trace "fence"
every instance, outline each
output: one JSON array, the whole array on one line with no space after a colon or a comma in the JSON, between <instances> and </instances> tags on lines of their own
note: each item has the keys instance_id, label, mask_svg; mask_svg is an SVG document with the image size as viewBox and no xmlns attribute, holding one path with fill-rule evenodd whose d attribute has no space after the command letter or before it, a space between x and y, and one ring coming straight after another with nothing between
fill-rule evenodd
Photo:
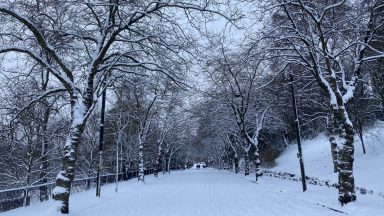
<instances>
[{"instance_id":1,"label":"fence","mask_svg":"<svg viewBox=\"0 0 384 216\"><path fill-rule=\"evenodd\" d=\"M53 182L49 183L31 186L4 190L0 190L0 212L4 212L13 209L18 208L31 203L40 202L40 191L42 187L47 191L49 198L56 183ZM71 193L75 193L85 191L90 189L96 187L96 177L92 177L88 178L80 179L75 179L72 184ZM118 181L125 181L134 178L138 178L138 171L131 171L127 172L118 174ZM102 175L101 180L101 185L109 184L110 183L114 183L116 178L115 174L108 174L106 175ZM145 175L149 175L154 173L154 169L148 169L143 171Z\"/></svg>"}]
</instances>

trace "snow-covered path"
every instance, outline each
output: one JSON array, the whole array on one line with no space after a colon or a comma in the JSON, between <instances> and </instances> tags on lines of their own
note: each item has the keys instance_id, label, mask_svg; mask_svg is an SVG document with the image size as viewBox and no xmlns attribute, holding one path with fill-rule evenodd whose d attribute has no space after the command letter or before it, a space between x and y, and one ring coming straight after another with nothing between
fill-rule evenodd
<instances>
[{"instance_id":1,"label":"snow-covered path","mask_svg":"<svg viewBox=\"0 0 384 216\"><path fill-rule=\"evenodd\" d=\"M145 184L132 181L119 183L119 193L114 193L114 184L102 187L102 197L97 199L94 195L94 190L72 195L70 203L70 216L131 216L135 215L142 216L171 216L175 215L186 216L252 216L256 215L271 216L288 216L292 215L296 216L307 215L313 216L346 215L329 209L326 206L345 212L349 215L367 215L371 216L380 215L384 210L384 199L376 196L368 195L358 197L358 202L342 207L337 204L337 190L309 185L309 192L301 193L300 183L267 177L263 177L260 182L255 183L238 175L224 171L218 171L211 169L191 170L176 172L156 178L147 176ZM18 216L22 215L37 216L52 216L51 202L33 204L29 207L6 212L0 215Z\"/></svg>"}]
</instances>

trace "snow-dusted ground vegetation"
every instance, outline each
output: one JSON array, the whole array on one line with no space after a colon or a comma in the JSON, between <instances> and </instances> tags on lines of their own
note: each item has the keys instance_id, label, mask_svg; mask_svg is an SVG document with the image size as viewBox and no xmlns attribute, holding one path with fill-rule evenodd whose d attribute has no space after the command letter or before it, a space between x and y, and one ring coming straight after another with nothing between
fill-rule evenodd
<instances>
[{"instance_id":1,"label":"snow-dusted ground vegetation","mask_svg":"<svg viewBox=\"0 0 384 216\"><path fill-rule=\"evenodd\" d=\"M384 187L382 182L384 172L384 0L198 0L69 0L65 1L43 0L0 0L0 215L225 215L383 215Z\"/></svg>"}]
</instances>

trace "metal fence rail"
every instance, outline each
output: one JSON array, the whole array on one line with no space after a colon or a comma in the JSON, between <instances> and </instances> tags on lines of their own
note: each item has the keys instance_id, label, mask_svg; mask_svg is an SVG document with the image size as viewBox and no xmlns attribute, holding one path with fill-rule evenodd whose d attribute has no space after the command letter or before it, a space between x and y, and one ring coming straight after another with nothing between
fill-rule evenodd
<instances>
[{"instance_id":1,"label":"metal fence rail","mask_svg":"<svg viewBox=\"0 0 384 216\"><path fill-rule=\"evenodd\" d=\"M40 201L40 190L44 186L50 198L55 185L54 181L49 183L36 185L25 187L16 188L3 190L0 190L0 212L4 212L13 209L17 208L22 207L31 203L35 203ZM72 182L71 193L76 193L88 190L96 187L96 177L89 177L91 178L76 179ZM139 177L138 176L139 171L129 171L127 172L118 174L118 181L124 181ZM101 185L103 185L111 183L115 183L116 174L109 174L101 176ZM154 173L154 169L148 169L144 171L144 175L149 175Z\"/></svg>"}]
</instances>

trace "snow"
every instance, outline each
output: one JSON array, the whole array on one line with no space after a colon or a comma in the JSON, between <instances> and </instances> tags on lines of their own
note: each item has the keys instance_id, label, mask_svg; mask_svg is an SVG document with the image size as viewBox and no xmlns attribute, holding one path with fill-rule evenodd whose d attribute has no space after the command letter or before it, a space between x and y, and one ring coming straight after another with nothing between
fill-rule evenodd
<instances>
[{"instance_id":1,"label":"snow","mask_svg":"<svg viewBox=\"0 0 384 216\"><path fill-rule=\"evenodd\" d=\"M73 120L72 127L77 127L75 126L79 125L83 124L85 112L85 106L82 100L83 98L79 96L76 100L76 102L73 108Z\"/></svg>"},{"instance_id":2,"label":"snow","mask_svg":"<svg viewBox=\"0 0 384 216\"><path fill-rule=\"evenodd\" d=\"M59 179L61 179L65 181L69 181L70 179L64 176L63 173L65 172L61 171L60 171L57 176L56 178Z\"/></svg>"},{"instance_id":3,"label":"snow","mask_svg":"<svg viewBox=\"0 0 384 216\"><path fill-rule=\"evenodd\" d=\"M346 85L346 93L343 95L343 99L345 105L349 100L351 100L353 98L354 94L355 86L351 84L347 84L349 85ZM355 77L353 77L350 82L351 83L355 83L357 78Z\"/></svg>"},{"instance_id":4,"label":"snow","mask_svg":"<svg viewBox=\"0 0 384 216\"><path fill-rule=\"evenodd\" d=\"M380 215L384 211L383 198L372 195L359 196L357 202L341 207L337 202L337 189L315 186L310 186L307 192L301 192L301 183L269 177L262 177L258 183L252 183L253 176L245 178L241 175L226 171L221 171L207 168L198 170L194 169L174 172L169 175L162 175L157 179L149 175L145 184L139 183L135 180L119 183L119 192L115 193L113 184L103 186L100 198L95 197L95 190L71 195L69 216L103 216L107 215L124 216L144 215L149 216L217 216L248 216L254 215L275 216L302 216L306 215L317 216L337 216L342 215L328 208L333 208L345 212L349 215ZM48 202L40 203L25 208L21 208L4 213L0 215L15 216L27 215L32 216L47 216L56 215L52 200Z\"/></svg>"},{"instance_id":5,"label":"snow","mask_svg":"<svg viewBox=\"0 0 384 216\"><path fill-rule=\"evenodd\" d=\"M52 192L53 195L65 193L67 193L67 189L63 187L59 186L55 186L55 187Z\"/></svg>"},{"instance_id":6,"label":"snow","mask_svg":"<svg viewBox=\"0 0 384 216\"><path fill-rule=\"evenodd\" d=\"M115 194L115 184L103 185L100 198L96 197L94 189L84 192L71 195L70 200L70 216L103 216L107 215L122 216L131 216L138 215L152 216L171 215L194 216L234 216L260 215L267 216L283 215L288 216L331 216L343 215L360 216L367 215L371 216L380 215L384 212L384 196L377 196L384 193L384 186L382 182L384 174L384 122L379 122L373 127L365 132L364 136L367 153L363 154L360 140L355 137L355 158L354 173L356 186L363 187L369 190L373 190L374 194L358 194L357 201L340 207L337 199L338 193L337 189L309 184L306 192L302 192L301 183L282 179L265 176L259 179L257 183L253 182L255 175L245 176L227 171L220 171L208 168L202 168L198 170L194 168L184 171L179 171L157 177L147 176L146 183L138 182L134 180L119 183L119 192ZM329 144L326 135L322 134L313 139L303 141L304 162L307 176L337 182L337 174L333 172L333 167ZM51 200L47 202L34 204L28 207L1 213L0 216L19 216L23 215L36 216L47 216L56 215L57 203ZM286 150L277 160L277 166L271 170L290 172L299 176L300 172L296 145L290 145ZM56 187L53 193L65 192L65 188Z\"/></svg>"},{"instance_id":7,"label":"snow","mask_svg":"<svg viewBox=\"0 0 384 216\"><path fill-rule=\"evenodd\" d=\"M384 184L381 183L384 178L384 156L384 122L379 122L364 133L364 140L367 153L364 155L359 137L355 136L355 140L354 144L355 148L354 174L355 178L355 186L362 187L372 190L376 193L384 194ZM333 173L333 166L331 154L331 147L325 134L322 134L313 139L305 140L302 143L305 169L306 175L310 177L316 177L322 180L329 180L333 183L337 183L337 173ZM277 159L277 166L271 169L275 171L283 171L295 174L300 175L299 163L297 157L297 145L289 145L285 152Z\"/></svg>"}]
</instances>

